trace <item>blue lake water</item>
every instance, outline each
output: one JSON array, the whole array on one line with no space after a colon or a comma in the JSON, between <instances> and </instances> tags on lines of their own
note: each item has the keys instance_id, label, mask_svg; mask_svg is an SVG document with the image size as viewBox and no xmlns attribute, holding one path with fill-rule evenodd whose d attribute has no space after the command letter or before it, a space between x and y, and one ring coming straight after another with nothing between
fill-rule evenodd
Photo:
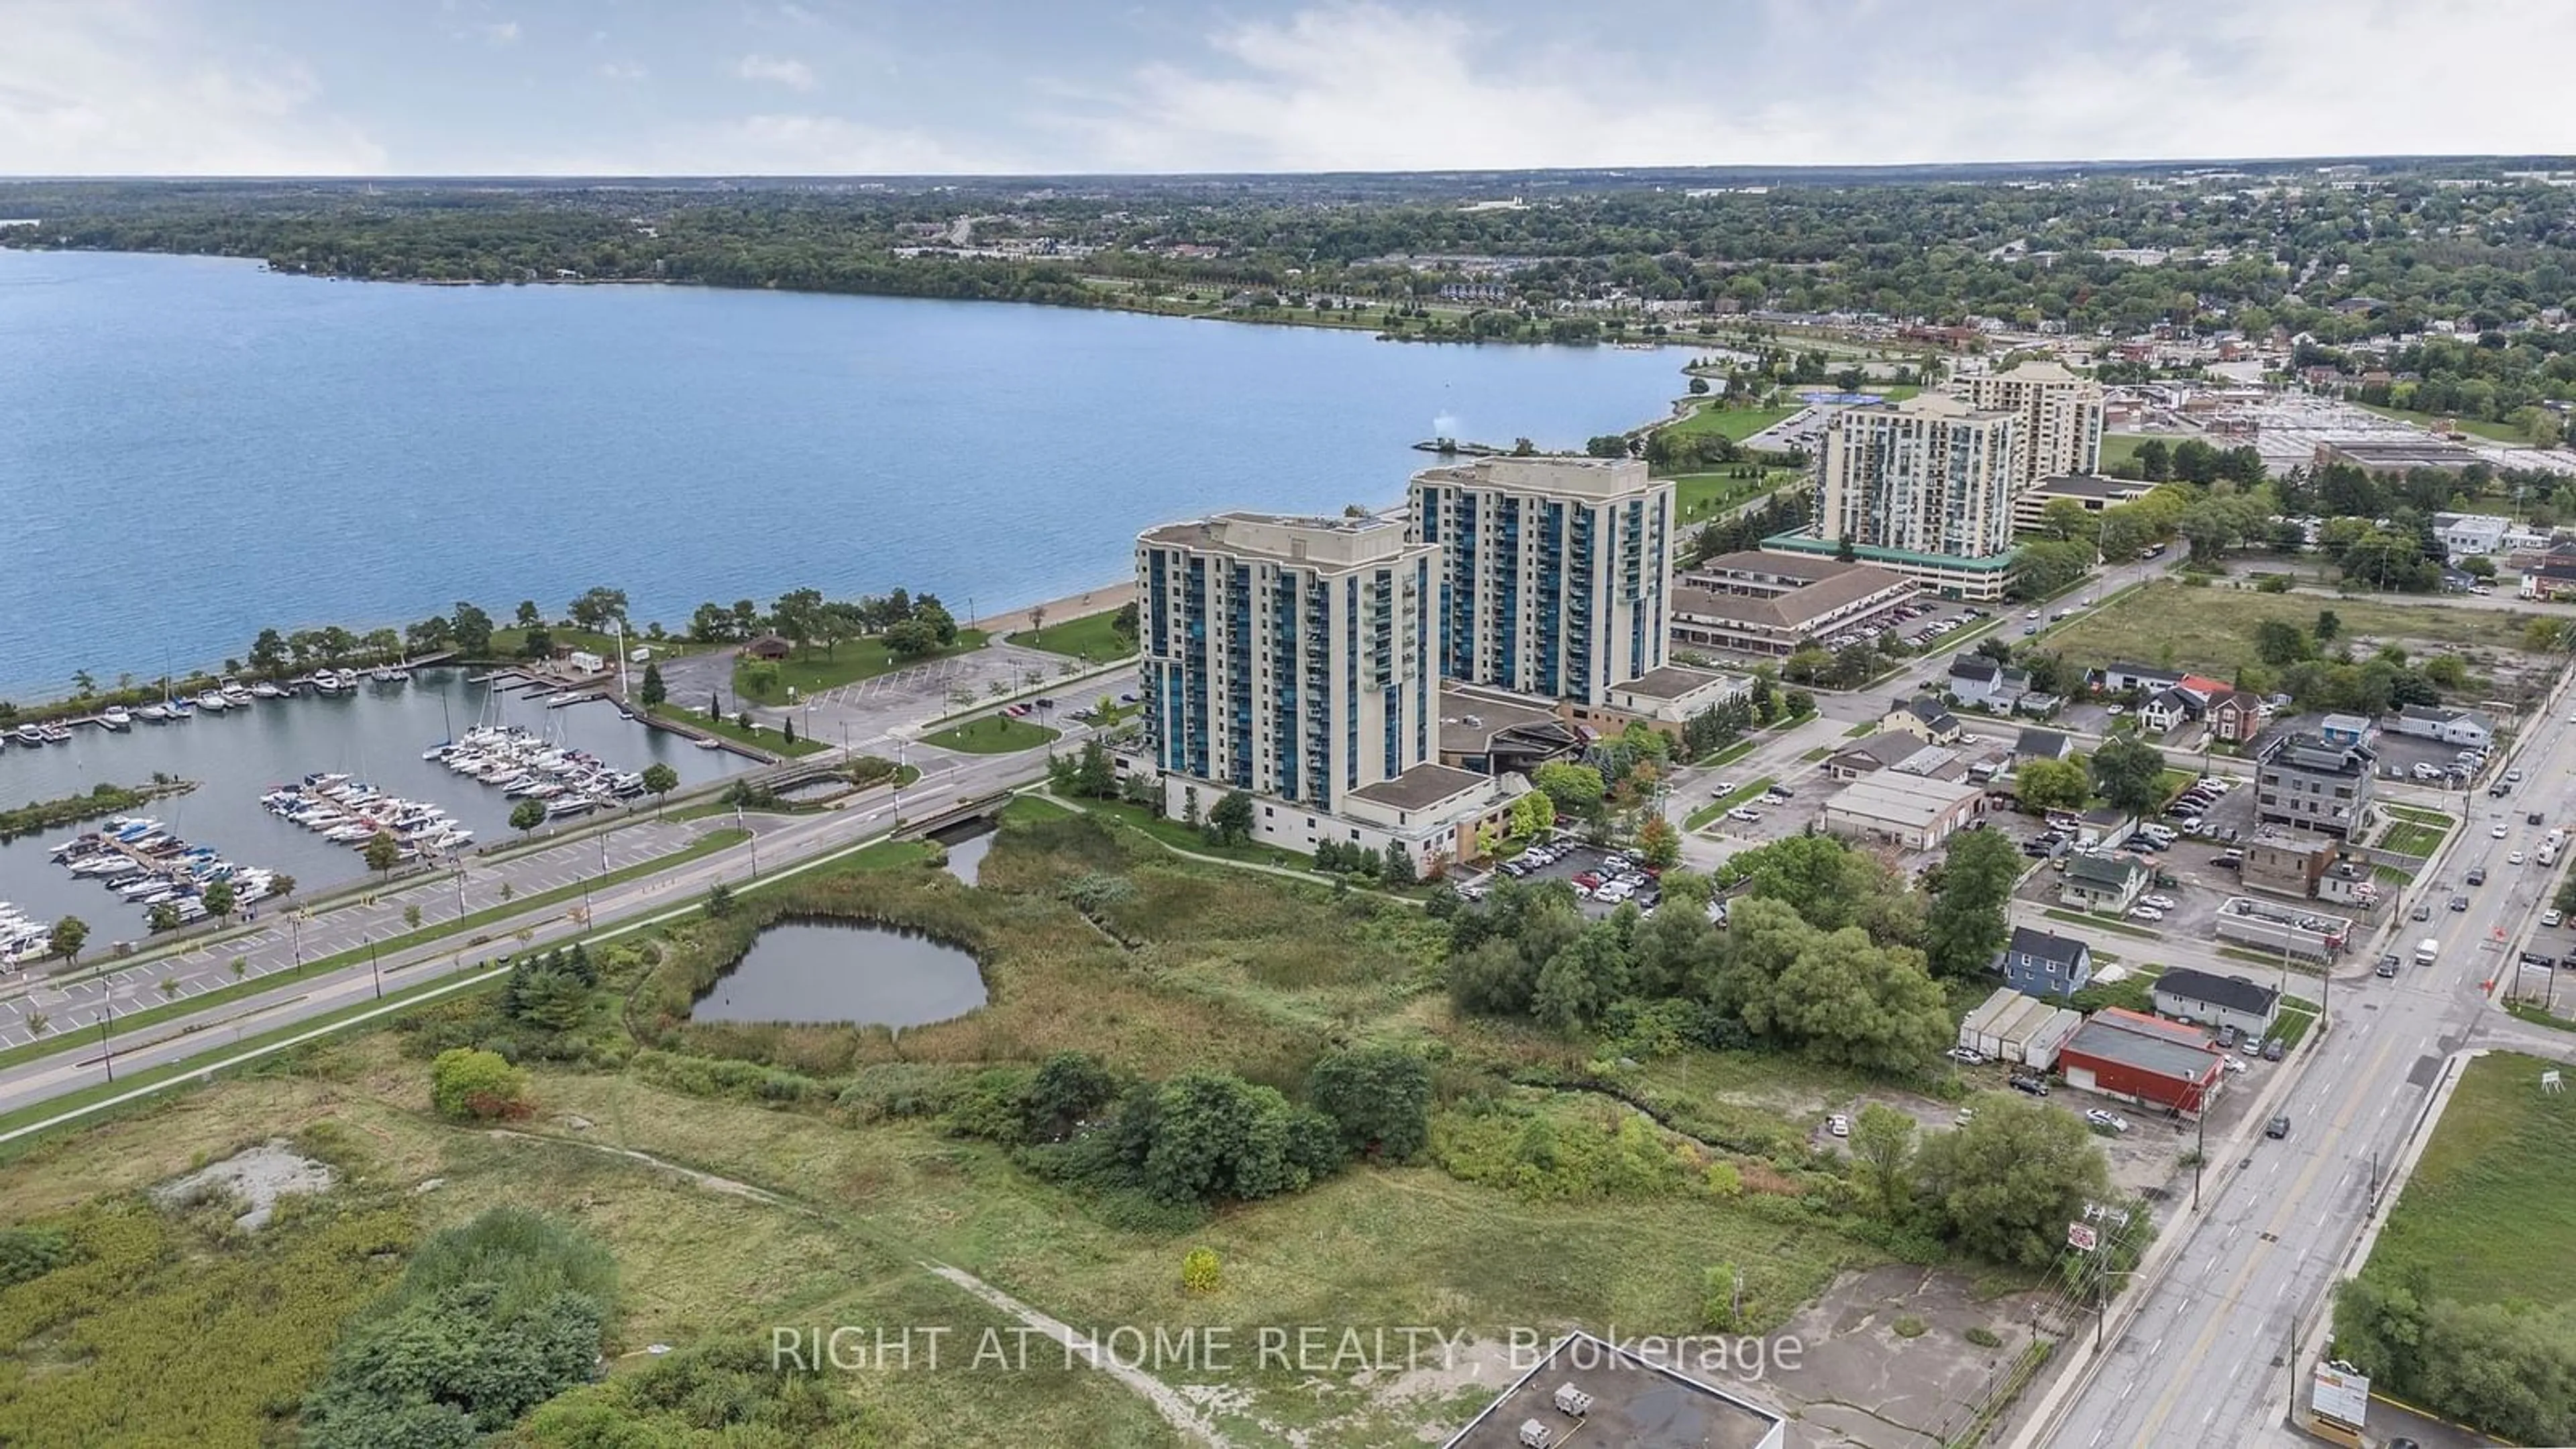
<instances>
[{"instance_id":1,"label":"blue lake water","mask_svg":"<svg viewBox=\"0 0 2576 1449\"><path fill-rule=\"evenodd\" d=\"M1137 529L1215 507L1318 510L1398 498L1427 435L1568 447L1660 414L1680 388L1681 350L1393 345L1354 334L1010 305L644 287L433 288L288 278L240 260L0 251L0 689L0 698L67 694L74 670L147 677L242 655L260 627L400 624L469 598L500 614L530 596L552 613L593 584L626 588L636 617L680 625L700 600L767 599L804 584L838 596L908 586L987 614L1124 577Z\"/></svg>"}]
</instances>

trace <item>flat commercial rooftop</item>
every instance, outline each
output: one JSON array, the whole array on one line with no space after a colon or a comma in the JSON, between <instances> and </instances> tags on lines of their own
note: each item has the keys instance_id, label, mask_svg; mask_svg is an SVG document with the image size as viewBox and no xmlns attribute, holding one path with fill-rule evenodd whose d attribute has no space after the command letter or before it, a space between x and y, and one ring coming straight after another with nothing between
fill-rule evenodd
<instances>
[{"instance_id":1,"label":"flat commercial rooftop","mask_svg":"<svg viewBox=\"0 0 2576 1449\"><path fill-rule=\"evenodd\" d=\"M1786 1438L1782 1416L1587 1334L1575 1334L1558 1343L1549 1355L1449 1442L1445 1449L1521 1449L1520 1427L1533 1419L1552 1430L1552 1445L1631 1449L1776 1449ZM1569 1385L1592 1399L1587 1413L1580 1419L1559 1410L1554 1400L1560 1387Z\"/></svg>"},{"instance_id":2,"label":"flat commercial rooftop","mask_svg":"<svg viewBox=\"0 0 2576 1449\"><path fill-rule=\"evenodd\" d=\"M1349 791L1349 797L1367 800L1401 810L1425 809L1492 782L1489 777L1465 770L1434 763L1425 763L1413 767L1396 776Z\"/></svg>"}]
</instances>

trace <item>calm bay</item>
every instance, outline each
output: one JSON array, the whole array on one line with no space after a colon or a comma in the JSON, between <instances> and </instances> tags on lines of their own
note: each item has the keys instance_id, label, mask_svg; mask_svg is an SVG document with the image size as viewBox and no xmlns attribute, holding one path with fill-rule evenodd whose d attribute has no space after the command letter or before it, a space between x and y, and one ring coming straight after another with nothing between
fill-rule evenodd
<instances>
[{"instance_id":1,"label":"calm bay","mask_svg":"<svg viewBox=\"0 0 2576 1449\"><path fill-rule=\"evenodd\" d=\"M1386 344L1361 334L1014 305L629 286L433 287L278 276L245 260L0 250L0 657L0 699L66 695L75 671L146 678L241 656L260 627L401 624L468 598L500 614L533 597L551 614L593 584L626 588L636 619L681 624L700 600L767 599L806 584L838 597L905 585L987 614L1125 576L1134 532L1154 522L1221 507L1320 511L1399 498L1420 438L1436 435L1567 448L1659 415L1680 387L1681 350Z\"/></svg>"}]
</instances>

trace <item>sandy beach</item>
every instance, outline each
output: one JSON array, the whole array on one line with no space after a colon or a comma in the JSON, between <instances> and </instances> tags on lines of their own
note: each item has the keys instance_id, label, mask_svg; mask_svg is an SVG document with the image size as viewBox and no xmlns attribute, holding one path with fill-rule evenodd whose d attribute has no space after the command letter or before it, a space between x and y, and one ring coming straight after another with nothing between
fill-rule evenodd
<instances>
[{"instance_id":1,"label":"sandy beach","mask_svg":"<svg viewBox=\"0 0 2576 1449\"><path fill-rule=\"evenodd\" d=\"M1000 634L1031 628L1030 609L1043 609L1047 621L1058 623L1115 609L1131 601L1136 593L1133 580L1125 580L1039 604L993 614L970 621L968 626Z\"/></svg>"}]
</instances>

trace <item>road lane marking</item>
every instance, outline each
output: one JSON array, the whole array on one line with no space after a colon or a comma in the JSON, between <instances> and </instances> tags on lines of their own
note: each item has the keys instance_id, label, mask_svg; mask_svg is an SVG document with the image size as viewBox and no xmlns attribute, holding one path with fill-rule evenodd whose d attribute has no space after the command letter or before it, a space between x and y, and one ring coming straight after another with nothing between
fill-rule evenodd
<instances>
[{"instance_id":1,"label":"road lane marking","mask_svg":"<svg viewBox=\"0 0 2576 1449\"><path fill-rule=\"evenodd\" d=\"M2250 1247L2244 1263L2218 1299L2219 1308L2213 1312L2184 1359L2169 1367L2170 1381L2133 1444L2154 1444L2158 1434L2228 1317L2224 1308L2235 1301L2313 1185L2330 1158L2322 1153L2313 1157L2290 1192L2285 1194L2263 1237ZM2335 1141L2362 1106L2362 1098L2351 1097L2324 1140ZM2373 1076L2395 1047L2394 1039L2384 1041L2364 1075Z\"/></svg>"}]
</instances>

